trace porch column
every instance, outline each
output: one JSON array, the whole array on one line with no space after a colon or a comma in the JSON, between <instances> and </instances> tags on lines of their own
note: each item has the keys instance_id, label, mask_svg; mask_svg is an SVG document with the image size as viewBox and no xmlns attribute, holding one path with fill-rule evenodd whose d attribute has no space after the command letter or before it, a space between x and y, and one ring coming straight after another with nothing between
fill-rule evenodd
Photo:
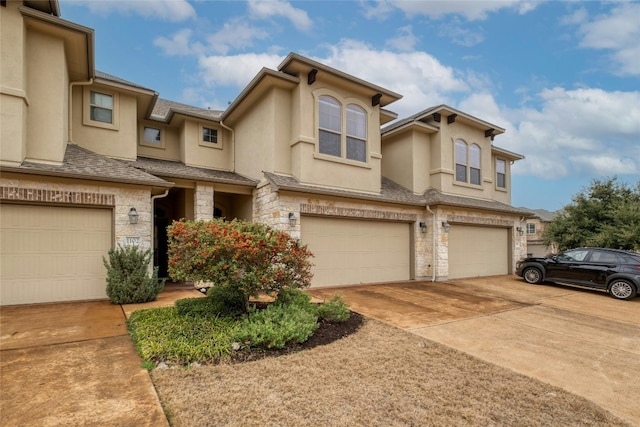
<instances>
[{"instance_id":1,"label":"porch column","mask_svg":"<svg viewBox=\"0 0 640 427\"><path fill-rule=\"evenodd\" d=\"M212 186L201 184L196 184L194 198L194 219L206 221L213 219L214 209L214 190Z\"/></svg>"}]
</instances>

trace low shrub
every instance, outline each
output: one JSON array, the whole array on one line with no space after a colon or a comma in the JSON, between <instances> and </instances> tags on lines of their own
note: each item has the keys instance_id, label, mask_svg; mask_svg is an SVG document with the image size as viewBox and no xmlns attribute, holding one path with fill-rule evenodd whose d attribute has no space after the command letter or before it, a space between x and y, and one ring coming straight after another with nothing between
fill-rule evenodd
<instances>
[{"instance_id":1,"label":"low shrub","mask_svg":"<svg viewBox=\"0 0 640 427\"><path fill-rule=\"evenodd\" d=\"M343 322L349 319L351 313L347 305L339 294L336 294L332 299L318 306L317 311L318 317L329 322Z\"/></svg>"},{"instance_id":2,"label":"low shrub","mask_svg":"<svg viewBox=\"0 0 640 427\"><path fill-rule=\"evenodd\" d=\"M273 304L278 305L296 305L302 308L308 309L312 312L315 308L311 301L311 296L301 290L293 288L282 288L278 293Z\"/></svg>"},{"instance_id":3,"label":"low shrub","mask_svg":"<svg viewBox=\"0 0 640 427\"><path fill-rule=\"evenodd\" d=\"M119 246L114 249L110 249L108 253L108 262L103 256L103 262L107 270L106 287L106 292L111 303L116 304L143 303L155 300L164 287L164 280L158 280L158 267L154 268L150 276L147 269L152 258L151 250L144 250L136 246Z\"/></svg>"},{"instance_id":4,"label":"low shrub","mask_svg":"<svg viewBox=\"0 0 640 427\"><path fill-rule=\"evenodd\" d=\"M241 290L234 286L230 285L214 285L207 292L207 299L209 302L209 306L213 313L224 316L235 316L243 314L246 310L247 302L247 297Z\"/></svg>"},{"instance_id":5,"label":"low shrub","mask_svg":"<svg viewBox=\"0 0 640 427\"><path fill-rule=\"evenodd\" d=\"M206 298L186 298L182 299L176 300L174 304L178 314L182 316L191 316L195 317L200 316L208 316L213 314L212 306L210 300Z\"/></svg>"},{"instance_id":6,"label":"low shrub","mask_svg":"<svg viewBox=\"0 0 640 427\"><path fill-rule=\"evenodd\" d=\"M240 322L239 326L234 336L234 340L250 347L282 348L289 342L301 343L306 341L318 327L317 316L312 312L300 306L291 304L285 305L271 304L266 309L252 312Z\"/></svg>"},{"instance_id":7,"label":"low shrub","mask_svg":"<svg viewBox=\"0 0 640 427\"><path fill-rule=\"evenodd\" d=\"M148 361L165 361L184 365L196 361L209 361L222 360L230 356L232 352L231 345L235 322L227 318L211 316L181 316L175 306L134 311L127 322L130 335L141 358ZM196 306L200 303L188 302L182 304ZM205 302L207 298L197 298Z\"/></svg>"}]
</instances>

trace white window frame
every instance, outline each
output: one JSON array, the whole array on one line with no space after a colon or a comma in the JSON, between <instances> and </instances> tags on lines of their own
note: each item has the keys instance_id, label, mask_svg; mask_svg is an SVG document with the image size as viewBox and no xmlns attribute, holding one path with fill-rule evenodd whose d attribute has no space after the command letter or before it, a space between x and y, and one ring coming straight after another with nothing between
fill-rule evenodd
<instances>
[{"instance_id":1,"label":"white window frame","mask_svg":"<svg viewBox=\"0 0 640 427\"><path fill-rule=\"evenodd\" d=\"M165 149L165 135L166 131L165 128L156 125L144 124L140 127L140 145L143 146L161 149ZM146 137L154 130L159 132L159 139L155 142L146 140Z\"/></svg>"},{"instance_id":2,"label":"white window frame","mask_svg":"<svg viewBox=\"0 0 640 427\"><path fill-rule=\"evenodd\" d=\"M496 182L495 184L497 189L502 190L506 190L507 188L507 161L504 159L500 158L496 158L496 163L495 161L496 169ZM501 161L504 166L504 171L502 172L499 171L499 165ZM500 177L502 174L503 181L503 185L500 185Z\"/></svg>"},{"instance_id":3,"label":"white window frame","mask_svg":"<svg viewBox=\"0 0 640 427\"><path fill-rule=\"evenodd\" d=\"M86 85L83 89L83 125L113 130L119 130L119 106L120 102L118 93L105 90L97 90ZM111 123L98 120L92 120L91 115L92 108L91 97L92 92L93 93L112 97L112 121Z\"/></svg>"},{"instance_id":4,"label":"white window frame","mask_svg":"<svg viewBox=\"0 0 640 427\"><path fill-rule=\"evenodd\" d=\"M222 134L221 130L214 126L208 125L200 125L199 130L199 145L210 148L222 149ZM205 141L204 136L205 129L209 129L216 132L216 142Z\"/></svg>"},{"instance_id":5,"label":"white window frame","mask_svg":"<svg viewBox=\"0 0 640 427\"><path fill-rule=\"evenodd\" d=\"M369 161L368 110L358 103L351 101L344 101L333 95L324 93L317 96L317 140L316 155L325 160L335 160L367 167ZM354 145L364 144L364 155L354 155ZM333 146L323 146L323 135L329 139L325 141ZM356 147L355 153L361 152L360 147Z\"/></svg>"},{"instance_id":6,"label":"white window frame","mask_svg":"<svg viewBox=\"0 0 640 427\"><path fill-rule=\"evenodd\" d=\"M527 234L535 234L536 232L536 224L534 223L526 223L526 230Z\"/></svg>"},{"instance_id":7,"label":"white window frame","mask_svg":"<svg viewBox=\"0 0 640 427\"><path fill-rule=\"evenodd\" d=\"M474 143L470 144L458 137L454 142L454 182L458 184L465 184L479 188L482 184L482 149L478 144ZM460 179L462 168L464 168L464 180Z\"/></svg>"}]
</instances>

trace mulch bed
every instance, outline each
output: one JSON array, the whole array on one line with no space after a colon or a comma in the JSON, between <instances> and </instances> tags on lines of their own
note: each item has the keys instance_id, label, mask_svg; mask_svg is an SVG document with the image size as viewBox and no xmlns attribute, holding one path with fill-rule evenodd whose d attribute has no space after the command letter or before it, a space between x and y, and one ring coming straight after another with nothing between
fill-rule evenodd
<instances>
[{"instance_id":1,"label":"mulch bed","mask_svg":"<svg viewBox=\"0 0 640 427\"><path fill-rule=\"evenodd\" d=\"M349 319L344 322L329 322L322 320L319 321L319 327L309 339L303 343L291 343L280 349L270 349L254 348L243 351L234 352L232 357L229 363L234 364L249 362L271 357L276 357L299 352L313 348L322 345L326 345L356 332L364 322L364 317L357 313L351 312Z\"/></svg>"}]
</instances>

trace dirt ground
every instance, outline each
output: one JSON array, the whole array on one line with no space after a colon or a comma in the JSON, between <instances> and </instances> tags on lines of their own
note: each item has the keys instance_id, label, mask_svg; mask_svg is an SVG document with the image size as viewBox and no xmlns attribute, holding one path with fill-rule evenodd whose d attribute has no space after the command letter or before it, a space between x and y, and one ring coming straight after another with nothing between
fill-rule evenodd
<instances>
[{"instance_id":1,"label":"dirt ground","mask_svg":"<svg viewBox=\"0 0 640 427\"><path fill-rule=\"evenodd\" d=\"M171 425L175 427L192 426L463 426L475 425L512 426L624 426L629 425L589 401L555 387L485 362L463 353L369 318L357 332L332 343L278 357L270 357L245 363L184 368L154 369L151 376Z\"/></svg>"}]
</instances>

